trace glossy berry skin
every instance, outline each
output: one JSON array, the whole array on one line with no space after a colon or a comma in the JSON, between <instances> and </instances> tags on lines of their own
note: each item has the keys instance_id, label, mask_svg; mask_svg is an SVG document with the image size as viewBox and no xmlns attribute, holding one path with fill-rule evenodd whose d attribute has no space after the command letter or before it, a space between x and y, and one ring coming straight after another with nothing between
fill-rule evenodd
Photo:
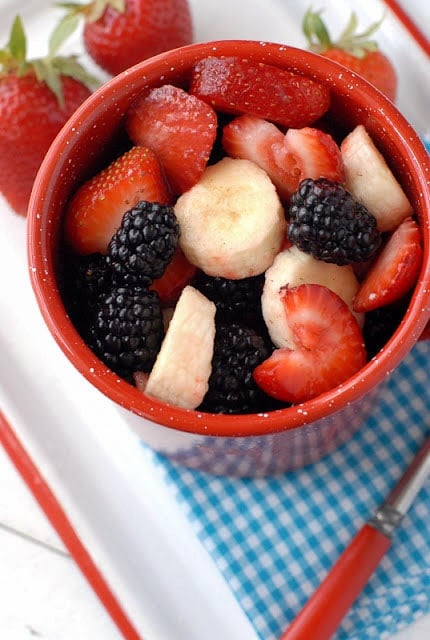
<instances>
[{"instance_id":1,"label":"glossy berry skin","mask_svg":"<svg viewBox=\"0 0 430 640\"><path fill-rule=\"evenodd\" d=\"M199 409L206 412L232 414L251 413L268 404L268 400L261 391L254 380L252 375L255 368L269 356L270 351L263 338L252 329L237 323L217 325L212 362L212 370L209 380L209 388Z\"/></svg>"},{"instance_id":2,"label":"glossy berry skin","mask_svg":"<svg viewBox=\"0 0 430 640\"><path fill-rule=\"evenodd\" d=\"M354 310L358 312L367 312L400 300L415 284L421 267L423 252L421 245L421 230L413 218L409 217L403 221L391 235L367 273L354 299Z\"/></svg>"},{"instance_id":3,"label":"glossy berry skin","mask_svg":"<svg viewBox=\"0 0 430 640\"><path fill-rule=\"evenodd\" d=\"M348 191L339 183L321 178L316 180L308 179L302 181L298 189L292 196L290 202L288 236L290 241L303 251L312 255L318 259L340 265L368 261L379 248L381 243L381 235L377 228L377 221L360 202L356 201Z\"/></svg>"},{"instance_id":4,"label":"glossy berry skin","mask_svg":"<svg viewBox=\"0 0 430 640\"><path fill-rule=\"evenodd\" d=\"M339 147L330 135L316 128L304 127L299 129L289 128L285 134L274 124L262 118L248 115L241 115L224 126L222 136L222 146L229 156L253 161L266 171L276 187L281 199L288 201L291 195L296 191L301 180L308 178L325 178L340 182L344 181L343 163Z\"/></svg>"},{"instance_id":5,"label":"glossy berry skin","mask_svg":"<svg viewBox=\"0 0 430 640\"><path fill-rule=\"evenodd\" d=\"M329 89L308 78L269 64L257 63L234 56L221 58L207 57L196 64L191 77L190 92L211 104L215 109L226 113L245 114L260 117L284 126L298 128L310 125L324 115L330 106L330 94Z\"/></svg>"},{"instance_id":6,"label":"glossy berry skin","mask_svg":"<svg viewBox=\"0 0 430 640\"><path fill-rule=\"evenodd\" d=\"M215 303L217 310L217 320L224 322L234 322L251 326L255 326L262 322L261 305L261 298L264 282L264 274L241 279L232 280L217 276L214 277L206 275L202 270L197 275L192 284L210 300Z\"/></svg>"},{"instance_id":7,"label":"glossy berry skin","mask_svg":"<svg viewBox=\"0 0 430 640\"><path fill-rule=\"evenodd\" d=\"M96 252L105 254L111 238L120 225L124 214L139 201L144 200L152 202L167 203L170 197L159 162L151 150L137 146L131 148L87 181L76 191L67 208L65 219L65 235L67 242L76 252L84 255Z\"/></svg>"},{"instance_id":8,"label":"glossy berry skin","mask_svg":"<svg viewBox=\"0 0 430 640\"><path fill-rule=\"evenodd\" d=\"M177 246L179 235L179 227L172 207L148 201L141 201L125 213L120 226L109 243L107 254L107 262L119 282L135 281L144 286L151 284L153 280L161 277L170 261Z\"/></svg>"},{"instance_id":9,"label":"glossy berry skin","mask_svg":"<svg viewBox=\"0 0 430 640\"><path fill-rule=\"evenodd\" d=\"M212 107L179 87L167 84L153 89L137 98L128 110L126 117L126 129L131 140L137 145L146 146L154 151L162 166L173 193L182 193L198 182L206 167L215 139L217 128L217 116Z\"/></svg>"},{"instance_id":10,"label":"glossy berry skin","mask_svg":"<svg viewBox=\"0 0 430 640\"><path fill-rule=\"evenodd\" d=\"M62 77L64 100L64 107L61 107L56 97L46 84L37 80L32 71L19 78L13 72L0 77L0 190L14 211L22 216L26 215L29 198L35 177L41 163L49 147L57 134L68 119L82 102L91 94L90 89L80 82L70 77Z\"/></svg>"},{"instance_id":11,"label":"glossy berry skin","mask_svg":"<svg viewBox=\"0 0 430 640\"><path fill-rule=\"evenodd\" d=\"M124 13L119 12L111 6L107 6L102 16L94 22L86 22L83 33L84 44L88 53L99 66L110 74L115 75L137 63L161 52L192 43L193 31L192 19L187 0L126 0Z\"/></svg>"},{"instance_id":12,"label":"glossy berry skin","mask_svg":"<svg viewBox=\"0 0 430 640\"><path fill-rule=\"evenodd\" d=\"M322 52L322 55L346 67L352 71L362 76L394 102L397 92L397 74L390 60L380 51L374 51L366 52L365 57L359 58L347 52L337 48L330 48Z\"/></svg>"},{"instance_id":13,"label":"glossy berry skin","mask_svg":"<svg viewBox=\"0 0 430 640\"><path fill-rule=\"evenodd\" d=\"M135 286L130 288L120 287L112 289L108 295L101 299L93 325L90 329L89 345L99 358L109 367L119 375L129 380L135 371L149 372L153 365L161 345L164 331L163 327L161 310L158 296L155 291L150 291L141 287Z\"/></svg>"}]
</instances>

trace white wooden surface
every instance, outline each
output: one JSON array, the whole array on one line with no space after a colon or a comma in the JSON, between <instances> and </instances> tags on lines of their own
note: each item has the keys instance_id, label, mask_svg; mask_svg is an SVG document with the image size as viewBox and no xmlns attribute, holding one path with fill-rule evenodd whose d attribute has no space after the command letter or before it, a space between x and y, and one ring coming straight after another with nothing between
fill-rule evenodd
<instances>
[{"instance_id":1,"label":"white wooden surface","mask_svg":"<svg viewBox=\"0 0 430 640\"><path fill-rule=\"evenodd\" d=\"M0 640L120 640L121 636L105 610L68 553L0 445ZM32 39L38 30L39 23L46 30L45 18L42 13L50 3L38 1L30 3L18 3L25 17L33 20ZM430 636L430 615L396 636L395 640L428 640ZM417 0L413 3L402 2L403 6L413 7L416 18L423 28L428 28L428 0ZM204 15L200 16L200 2L193 2L200 27L204 31ZM5 11L8 5L13 6L14 14L16 5L8 0L0 0L0 9ZM34 17L40 13L40 22Z\"/></svg>"},{"instance_id":2,"label":"white wooden surface","mask_svg":"<svg viewBox=\"0 0 430 640\"><path fill-rule=\"evenodd\" d=\"M63 545L25 484L0 445L0 639L8 640L120 640L121 635Z\"/></svg>"}]
</instances>

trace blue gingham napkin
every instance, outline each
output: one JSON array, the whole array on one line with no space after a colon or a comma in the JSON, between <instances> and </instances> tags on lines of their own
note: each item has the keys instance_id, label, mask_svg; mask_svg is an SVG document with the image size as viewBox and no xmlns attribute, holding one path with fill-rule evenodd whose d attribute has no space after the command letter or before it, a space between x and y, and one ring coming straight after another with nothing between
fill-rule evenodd
<instances>
[{"instance_id":1,"label":"blue gingham napkin","mask_svg":"<svg viewBox=\"0 0 430 640\"><path fill-rule=\"evenodd\" d=\"M184 468L154 453L156 463L162 466L165 477L194 527L196 533L213 558L262 640L276 640L301 608L345 547L395 484L430 430L430 341L418 343L385 384L384 392L372 415L349 442L314 465L277 477L253 479L222 478ZM384 640L422 615L430 612L430 483L427 481L394 537L392 546L344 621L336 636L337 640Z\"/></svg>"}]
</instances>

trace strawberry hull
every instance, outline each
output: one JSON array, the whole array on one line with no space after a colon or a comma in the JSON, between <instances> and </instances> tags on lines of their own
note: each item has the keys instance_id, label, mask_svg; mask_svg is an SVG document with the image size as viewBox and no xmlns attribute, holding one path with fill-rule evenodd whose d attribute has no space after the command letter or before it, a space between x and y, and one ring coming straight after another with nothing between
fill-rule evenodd
<instances>
[{"instance_id":1,"label":"strawberry hull","mask_svg":"<svg viewBox=\"0 0 430 640\"><path fill-rule=\"evenodd\" d=\"M126 412L132 429L158 451L183 464L215 473L246 476L279 473L313 462L349 438L372 410L383 381L418 340L430 316L429 286L430 260L430 206L428 189L429 167L428 157L416 134L391 103L364 81L328 60L305 51L273 44L241 41L228 41L193 45L158 56L116 77L95 93L82 105L63 129L51 148L37 177L30 202L28 224L28 249L30 274L37 301L50 331L68 358L86 379ZM111 158L117 142L123 135L123 116L135 98L144 90L167 83L187 88L192 68L201 58L215 56L238 56L296 72L329 87L331 106L325 117L341 130L349 131L359 124L364 125L407 194L420 225L423 254L422 266L402 323L378 355L340 386L304 403L270 412L231 416L200 413L175 407L149 397L114 374L91 352L68 318L59 290L57 265L61 257L62 218L66 204L81 183Z\"/></svg>"}]
</instances>

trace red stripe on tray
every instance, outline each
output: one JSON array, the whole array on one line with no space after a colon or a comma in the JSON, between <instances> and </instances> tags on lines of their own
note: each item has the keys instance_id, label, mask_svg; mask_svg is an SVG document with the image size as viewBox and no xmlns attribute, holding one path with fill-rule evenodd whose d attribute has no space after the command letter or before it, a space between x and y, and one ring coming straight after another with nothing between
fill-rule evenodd
<instances>
[{"instance_id":1,"label":"red stripe on tray","mask_svg":"<svg viewBox=\"0 0 430 640\"><path fill-rule=\"evenodd\" d=\"M54 494L14 432L12 428L0 410L0 441L11 460L54 528L111 617L121 633L126 640L143 640L134 627L108 585L102 574L79 538Z\"/></svg>"},{"instance_id":2,"label":"red stripe on tray","mask_svg":"<svg viewBox=\"0 0 430 640\"><path fill-rule=\"evenodd\" d=\"M406 11L394 0L384 0L385 3L395 15L422 49L430 56L430 41Z\"/></svg>"}]
</instances>

